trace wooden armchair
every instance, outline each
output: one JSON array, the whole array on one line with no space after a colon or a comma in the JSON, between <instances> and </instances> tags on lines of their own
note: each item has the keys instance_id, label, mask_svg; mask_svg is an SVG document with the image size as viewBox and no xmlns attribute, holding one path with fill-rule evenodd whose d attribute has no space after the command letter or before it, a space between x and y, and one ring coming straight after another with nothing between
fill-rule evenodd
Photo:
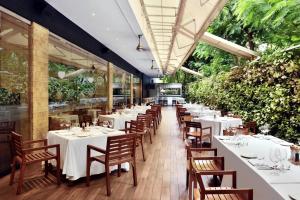
<instances>
[{"instance_id":1,"label":"wooden armchair","mask_svg":"<svg viewBox=\"0 0 300 200\"><path fill-rule=\"evenodd\" d=\"M142 115L138 115L137 117L137 121L141 121L144 125L143 130L141 131L145 132L146 135L149 135L150 143L152 144L151 126L151 116L147 115L148 114L144 114Z\"/></svg>"},{"instance_id":2,"label":"wooden armchair","mask_svg":"<svg viewBox=\"0 0 300 200\"><path fill-rule=\"evenodd\" d=\"M256 132L257 128L257 123L254 121L250 121L246 123L245 126L245 127L249 128L249 131L254 134L256 134L257 130Z\"/></svg>"},{"instance_id":3,"label":"wooden armchair","mask_svg":"<svg viewBox=\"0 0 300 200\"><path fill-rule=\"evenodd\" d=\"M88 122L91 126L93 122L92 116L90 115L84 114L86 115L82 115L79 119L80 123L80 127L82 127L83 122L85 125L85 127Z\"/></svg>"},{"instance_id":4,"label":"wooden armchair","mask_svg":"<svg viewBox=\"0 0 300 200\"><path fill-rule=\"evenodd\" d=\"M130 121L126 121L125 124L125 133L127 134L132 133L130 134L135 134L137 137L137 146L140 145L141 145L141 149L144 162L146 159L144 151L143 138L145 134L144 129L144 125L142 121L138 121L132 120Z\"/></svg>"},{"instance_id":5,"label":"wooden armchair","mask_svg":"<svg viewBox=\"0 0 300 200\"><path fill-rule=\"evenodd\" d=\"M154 105L153 106L152 104L151 109L153 108L158 110L159 117L159 121L161 121L162 116L161 109L161 105L157 104Z\"/></svg>"},{"instance_id":6,"label":"wooden armchair","mask_svg":"<svg viewBox=\"0 0 300 200\"><path fill-rule=\"evenodd\" d=\"M199 189L194 189L194 199L201 200L208 200L221 199L242 200L253 200L253 189L237 189L236 186L236 171L202 171L195 174L196 178L197 181L200 187ZM216 176L231 175L232 177L232 187L206 187L204 183L204 179L203 176L209 176L207 175Z\"/></svg>"},{"instance_id":7,"label":"wooden armchair","mask_svg":"<svg viewBox=\"0 0 300 200\"><path fill-rule=\"evenodd\" d=\"M213 148L190 148L187 155L188 159L187 164L187 176L186 183L189 190L189 196L191 200L192 188L192 184L194 181L194 186L196 181L195 178L194 174L203 171L205 171L224 170L224 157L221 157L217 156L217 149ZM213 176L213 181L214 185L216 185L220 182L222 181L222 177L217 178L217 176ZM209 153L213 153L213 156L209 155Z\"/></svg>"},{"instance_id":8,"label":"wooden armchair","mask_svg":"<svg viewBox=\"0 0 300 200\"><path fill-rule=\"evenodd\" d=\"M193 117L194 116L188 115L182 115L180 118L180 126L182 130L183 140L185 139L185 134L186 122L188 121L192 121Z\"/></svg>"},{"instance_id":9,"label":"wooden armchair","mask_svg":"<svg viewBox=\"0 0 300 200\"><path fill-rule=\"evenodd\" d=\"M123 163L130 162L132 166L133 170L133 176L134 186L138 185L137 184L136 165L136 157L135 153L136 143L136 134L124 134L126 135L112 136L107 138L106 150L91 145L87 145L87 154L86 177L86 185L89 186L90 182L90 167L92 162L95 161L99 162L105 165L106 181L107 191L107 195L110 196L111 192L110 182L110 178L109 174L110 172L109 167L118 165L118 176L120 176L121 164ZM99 153L104 154L99 156L92 156L90 152L95 151Z\"/></svg>"},{"instance_id":10,"label":"wooden armchair","mask_svg":"<svg viewBox=\"0 0 300 200\"><path fill-rule=\"evenodd\" d=\"M18 182L17 193L19 195L22 191L22 187L24 179L24 175L26 166L33 163L45 161L45 176L48 176L48 161L54 159L56 160L56 174L57 184L60 185L60 144L52 145L47 145L47 139L38 140L30 141L23 141L21 135L14 132L11 133L11 138L13 153L12 170L10 178L10 185L12 185L14 180L16 165L18 162L20 165L20 173ZM50 153L52 152L46 151L51 148L56 148L56 154ZM44 146L36 147L31 146L37 144L41 144Z\"/></svg>"},{"instance_id":11,"label":"wooden armchair","mask_svg":"<svg viewBox=\"0 0 300 200\"><path fill-rule=\"evenodd\" d=\"M154 110L148 109L147 111L146 109L146 114L151 114L153 118L154 126L156 130L158 126L158 112Z\"/></svg>"},{"instance_id":12,"label":"wooden armchair","mask_svg":"<svg viewBox=\"0 0 300 200\"><path fill-rule=\"evenodd\" d=\"M207 127L203 128L200 122L196 122L186 121L185 124L186 128L185 126L184 134L186 138L191 137L195 138L195 140L196 146L197 148L199 143L201 148L202 146L202 141L205 139L209 139L210 144L211 146L212 138L212 129L211 127ZM207 133L202 132L205 130L209 130L209 132ZM193 131L190 130L193 129Z\"/></svg>"}]
</instances>

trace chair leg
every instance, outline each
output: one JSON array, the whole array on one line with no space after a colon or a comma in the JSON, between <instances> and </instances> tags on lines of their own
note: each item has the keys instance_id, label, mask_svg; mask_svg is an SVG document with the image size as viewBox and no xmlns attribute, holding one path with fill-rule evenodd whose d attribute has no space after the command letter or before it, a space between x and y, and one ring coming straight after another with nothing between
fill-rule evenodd
<instances>
[{"instance_id":1,"label":"chair leg","mask_svg":"<svg viewBox=\"0 0 300 200\"><path fill-rule=\"evenodd\" d=\"M189 199L189 200L193 200L193 190L195 186L196 183L194 181L194 187L193 184L194 178L193 174L189 171L189 184L188 189L189 193L188 191Z\"/></svg>"},{"instance_id":2,"label":"chair leg","mask_svg":"<svg viewBox=\"0 0 300 200\"><path fill-rule=\"evenodd\" d=\"M118 164L118 177L122 176L121 175L121 164Z\"/></svg>"},{"instance_id":3,"label":"chair leg","mask_svg":"<svg viewBox=\"0 0 300 200\"><path fill-rule=\"evenodd\" d=\"M87 158L86 171L86 186L89 186L90 184L90 167L91 163L89 159L90 158Z\"/></svg>"},{"instance_id":4,"label":"chair leg","mask_svg":"<svg viewBox=\"0 0 300 200\"><path fill-rule=\"evenodd\" d=\"M152 145L152 137L150 129L149 129L148 133L150 138L150 142Z\"/></svg>"},{"instance_id":5,"label":"chair leg","mask_svg":"<svg viewBox=\"0 0 300 200\"><path fill-rule=\"evenodd\" d=\"M110 176L109 167L106 163L105 167L106 179L107 195L108 196L112 195L111 194L110 178Z\"/></svg>"},{"instance_id":6,"label":"chair leg","mask_svg":"<svg viewBox=\"0 0 300 200\"><path fill-rule=\"evenodd\" d=\"M143 139L143 137L140 137L141 148L142 152L143 160L146 161L145 155L144 152Z\"/></svg>"},{"instance_id":7,"label":"chair leg","mask_svg":"<svg viewBox=\"0 0 300 200\"><path fill-rule=\"evenodd\" d=\"M60 158L59 156L56 160L56 173L57 185L60 185L61 184L60 175Z\"/></svg>"},{"instance_id":8,"label":"chair leg","mask_svg":"<svg viewBox=\"0 0 300 200\"><path fill-rule=\"evenodd\" d=\"M133 170L133 176L134 186L137 186L137 180L136 167L136 163L134 159L132 166Z\"/></svg>"},{"instance_id":9,"label":"chair leg","mask_svg":"<svg viewBox=\"0 0 300 200\"><path fill-rule=\"evenodd\" d=\"M14 181L15 174L16 168L16 161L14 157L12 165L12 169L10 177L10 181L9 185L12 185Z\"/></svg>"},{"instance_id":10,"label":"chair leg","mask_svg":"<svg viewBox=\"0 0 300 200\"><path fill-rule=\"evenodd\" d=\"M188 189L189 185L189 170L186 170L186 189Z\"/></svg>"},{"instance_id":11,"label":"chair leg","mask_svg":"<svg viewBox=\"0 0 300 200\"><path fill-rule=\"evenodd\" d=\"M26 166L23 162L21 165L21 166L19 178L17 190L17 194L21 194L22 190L23 183L24 179L25 167Z\"/></svg>"},{"instance_id":12,"label":"chair leg","mask_svg":"<svg viewBox=\"0 0 300 200\"><path fill-rule=\"evenodd\" d=\"M48 165L48 161L45 161L44 165L45 177L49 176L48 175L48 169L49 171Z\"/></svg>"}]
</instances>

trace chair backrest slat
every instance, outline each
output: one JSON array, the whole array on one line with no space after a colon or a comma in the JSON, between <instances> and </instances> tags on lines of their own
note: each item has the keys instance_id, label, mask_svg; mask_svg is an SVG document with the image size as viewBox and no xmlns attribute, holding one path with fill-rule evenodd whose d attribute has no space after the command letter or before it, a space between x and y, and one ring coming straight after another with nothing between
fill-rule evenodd
<instances>
[{"instance_id":1,"label":"chair backrest slat","mask_svg":"<svg viewBox=\"0 0 300 200\"><path fill-rule=\"evenodd\" d=\"M124 134L126 135L112 136L108 137L107 141L107 145L106 150L107 150L106 161L108 162L117 159L128 159L131 157L135 157L136 136L136 134Z\"/></svg>"}]
</instances>

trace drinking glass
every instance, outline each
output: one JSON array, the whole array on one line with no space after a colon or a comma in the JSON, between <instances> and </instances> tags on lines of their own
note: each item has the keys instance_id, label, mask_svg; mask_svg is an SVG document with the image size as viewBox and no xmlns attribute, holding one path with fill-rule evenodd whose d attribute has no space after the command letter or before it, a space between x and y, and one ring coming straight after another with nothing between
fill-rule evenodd
<instances>
[{"instance_id":1,"label":"drinking glass","mask_svg":"<svg viewBox=\"0 0 300 200\"><path fill-rule=\"evenodd\" d=\"M273 164L272 168L276 170L278 169L278 163L280 159L279 160L280 149L276 148L272 148L271 150L270 148L269 156L270 160ZM274 174L276 174L275 172Z\"/></svg>"},{"instance_id":2,"label":"drinking glass","mask_svg":"<svg viewBox=\"0 0 300 200\"><path fill-rule=\"evenodd\" d=\"M95 120L94 118L93 125L94 126L96 126L97 122L96 118Z\"/></svg>"}]
</instances>

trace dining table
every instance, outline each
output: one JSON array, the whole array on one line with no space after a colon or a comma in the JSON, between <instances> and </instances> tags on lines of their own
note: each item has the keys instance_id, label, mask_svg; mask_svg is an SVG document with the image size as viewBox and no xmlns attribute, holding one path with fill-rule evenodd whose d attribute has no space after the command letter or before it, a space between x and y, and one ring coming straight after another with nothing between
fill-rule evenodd
<instances>
[{"instance_id":1,"label":"dining table","mask_svg":"<svg viewBox=\"0 0 300 200\"><path fill-rule=\"evenodd\" d=\"M242 119L240 118L227 117L213 116L204 116L202 117L197 117L193 118L193 121L197 122L201 122L201 124L203 128L207 127L211 127L212 129L212 134L215 135L223 135L223 131L226 129L233 127L238 127L243 124Z\"/></svg>"},{"instance_id":2,"label":"dining table","mask_svg":"<svg viewBox=\"0 0 300 200\"><path fill-rule=\"evenodd\" d=\"M249 135L242 135L238 136L214 136L212 147L218 149L218 156L225 156L225 170L233 170L237 171L237 188L253 188L254 194L254 199L260 200L267 199L273 200L296 199L300 199L300 165L294 164L288 160L290 156L290 145L293 144L272 136L256 135L251 136ZM282 152L282 157L281 162L274 162L273 155L276 150L278 152ZM222 187L230 186L228 178L223 177ZM282 166L279 169L278 166Z\"/></svg>"},{"instance_id":3,"label":"dining table","mask_svg":"<svg viewBox=\"0 0 300 200\"><path fill-rule=\"evenodd\" d=\"M107 138L110 136L113 136L125 134L125 132L112 129L104 127L96 126L86 127L85 131L79 127L73 127L67 130L61 130L49 131L47 135L48 143L49 145L58 144L60 145L60 150L61 166L62 174L66 176L67 179L73 181L86 176L86 167L87 145L93 145L102 149L106 149ZM105 166L98 162L93 162L91 166L91 175L105 173ZM129 163L124 163L121 167L128 171L129 169ZM102 155L100 153L96 152L92 150L92 156ZM114 166L109 169L112 170L117 169L117 166ZM56 165L55 161L53 161L52 165ZM52 150L55 155L55 150ZM51 151L51 149L48 150Z\"/></svg>"},{"instance_id":4,"label":"dining table","mask_svg":"<svg viewBox=\"0 0 300 200\"><path fill-rule=\"evenodd\" d=\"M146 113L146 110L152 108L149 106L136 106L129 109L124 109L117 112L113 114L107 115L99 115L98 118L101 121L111 121L112 123L112 127L115 129L125 129L125 122L127 121L136 120L137 117L139 113L144 114Z\"/></svg>"}]
</instances>

